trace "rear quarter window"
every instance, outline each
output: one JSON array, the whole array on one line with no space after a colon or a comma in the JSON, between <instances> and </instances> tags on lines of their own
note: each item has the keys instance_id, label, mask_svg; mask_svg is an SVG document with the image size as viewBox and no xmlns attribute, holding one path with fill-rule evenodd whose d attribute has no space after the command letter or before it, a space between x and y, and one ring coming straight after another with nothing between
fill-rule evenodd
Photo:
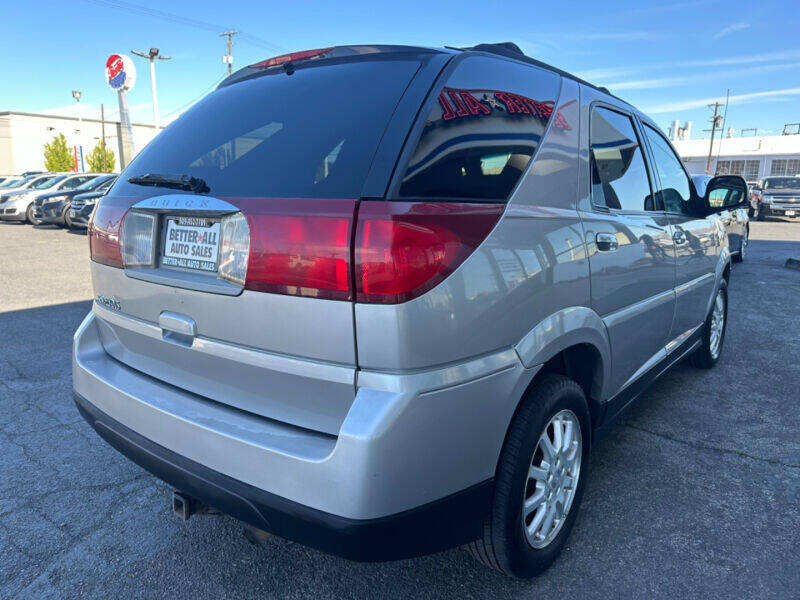
<instances>
[{"instance_id":1,"label":"rear quarter window","mask_svg":"<svg viewBox=\"0 0 800 600\"><path fill-rule=\"evenodd\" d=\"M554 108L559 88L559 75L531 66L480 56L463 58L442 87L434 91L435 98L410 157L401 172L398 193L399 197L462 200L506 201L527 167L541 141L550 120L555 119L554 126L564 128L572 127Z\"/></svg>"}]
</instances>

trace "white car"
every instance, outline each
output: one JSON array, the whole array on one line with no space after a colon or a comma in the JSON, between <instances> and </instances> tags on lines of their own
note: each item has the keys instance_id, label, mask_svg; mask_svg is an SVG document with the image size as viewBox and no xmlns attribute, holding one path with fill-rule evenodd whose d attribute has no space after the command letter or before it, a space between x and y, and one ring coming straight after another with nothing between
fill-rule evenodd
<instances>
[{"instance_id":1,"label":"white car","mask_svg":"<svg viewBox=\"0 0 800 600\"><path fill-rule=\"evenodd\" d=\"M50 192L62 190L70 190L97 175L81 173L71 174L51 174L43 176L37 176L22 187L7 192L3 192L0 196L0 220L26 221L34 225L40 222L34 214L34 201L37 196Z\"/></svg>"},{"instance_id":2,"label":"white car","mask_svg":"<svg viewBox=\"0 0 800 600\"><path fill-rule=\"evenodd\" d=\"M7 185L3 184L2 195L8 195L9 193L29 189L34 185L38 185L57 174L59 173L48 173L44 174L39 174L17 177L16 181Z\"/></svg>"}]
</instances>

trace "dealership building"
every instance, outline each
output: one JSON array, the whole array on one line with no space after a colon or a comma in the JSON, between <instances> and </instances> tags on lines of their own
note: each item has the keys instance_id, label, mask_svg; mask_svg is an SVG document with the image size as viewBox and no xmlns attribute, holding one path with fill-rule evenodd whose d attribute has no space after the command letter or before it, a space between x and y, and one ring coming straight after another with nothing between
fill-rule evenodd
<instances>
[{"instance_id":1,"label":"dealership building","mask_svg":"<svg viewBox=\"0 0 800 600\"><path fill-rule=\"evenodd\" d=\"M89 170L87 156L105 134L107 147L115 153L115 171L120 171L121 143L121 122L108 120L104 123L99 119L88 118L80 119L73 117L8 111L0 113L0 175L15 174L35 170L44 170L44 145L62 132L77 159L78 170ZM142 149L157 134L154 125L132 124L134 154ZM81 168L81 154L83 154L83 168Z\"/></svg>"},{"instance_id":2,"label":"dealership building","mask_svg":"<svg viewBox=\"0 0 800 600\"><path fill-rule=\"evenodd\" d=\"M748 182L769 176L800 175L800 134L763 136L733 136L733 130L729 130L726 134L715 139L711 155L711 174L734 174L743 176ZM683 160L690 174L706 174L711 139L688 139L691 128L691 123L680 129L675 122L670 129L670 137L676 149Z\"/></svg>"}]
</instances>

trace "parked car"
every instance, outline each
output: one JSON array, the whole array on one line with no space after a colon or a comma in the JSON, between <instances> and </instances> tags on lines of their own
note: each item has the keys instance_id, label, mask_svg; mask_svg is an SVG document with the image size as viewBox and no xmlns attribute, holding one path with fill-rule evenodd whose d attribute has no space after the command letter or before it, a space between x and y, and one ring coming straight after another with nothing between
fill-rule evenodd
<instances>
[{"instance_id":1,"label":"parked car","mask_svg":"<svg viewBox=\"0 0 800 600\"><path fill-rule=\"evenodd\" d=\"M49 173L44 175L36 175L20 176L12 183L6 186L2 191L2 195L8 195L15 192L29 188L34 185L38 185L42 182L58 174L56 173ZM3 198L0 195L0 200Z\"/></svg>"},{"instance_id":2,"label":"parked car","mask_svg":"<svg viewBox=\"0 0 800 600\"><path fill-rule=\"evenodd\" d=\"M79 228L86 228L95 209L97 203L101 197L105 195L116 180L116 176L114 175L104 181L93 190L94 191L79 194L73 197L69 212L69 220L72 227Z\"/></svg>"},{"instance_id":3,"label":"parked car","mask_svg":"<svg viewBox=\"0 0 800 600\"><path fill-rule=\"evenodd\" d=\"M761 180L756 198L756 219L762 221L769 216L777 216L793 218L800 216L800 175L790 177L783 176L777 177L768 177Z\"/></svg>"},{"instance_id":4,"label":"parked car","mask_svg":"<svg viewBox=\"0 0 800 600\"><path fill-rule=\"evenodd\" d=\"M20 184L24 178L20 176L8 176L2 178L2 182L0 182L0 193L2 193L3 189L9 189L15 187Z\"/></svg>"},{"instance_id":5,"label":"parked car","mask_svg":"<svg viewBox=\"0 0 800 600\"><path fill-rule=\"evenodd\" d=\"M19 205L20 207L19 196L26 195L40 191L47 188L56 177L62 177L64 176L56 173L49 173L44 175L30 175L25 177L15 185L7 188L0 191L0 220L25 220L25 210L20 213Z\"/></svg>"},{"instance_id":6,"label":"parked car","mask_svg":"<svg viewBox=\"0 0 800 600\"><path fill-rule=\"evenodd\" d=\"M281 56L240 69L165 129L137 156L99 203L89 228L94 305L74 336L73 393L81 414L111 446L174 487L173 510L185 519L209 505L265 531L351 559L373 561L404 558L466 544L479 560L504 573L526 578L541 572L559 555L572 528L587 480L590 446L653 379L686 356L705 369L719 360L726 331L730 251L721 219L710 212L709 195L718 190L747 191L741 177L714 178L699 197L672 146L653 121L607 91L525 56L512 44L485 44L462 50L382 46L342 46Z\"/></svg>"},{"instance_id":7,"label":"parked car","mask_svg":"<svg viewBox=\"0 0 800 600\"><path fill-rule=\"evenodd\" d=\"M750 200L748 187L745 183L745 194L733 186L714 190L709 195L710 210L717 214L724 225L729 242L729 248L734 262L742 262L746 255L747 246L749 242L749 214ZM708 175L692 175L692 180L699 195L704 197L708 183L714 179ZM716 181L724 181L720 175Z\"/></svg>"},{"instance_id":8,"label":"parked car","mask_svg":"<svg viewBox=\"0 0 800 600\"><path fill-rule=\"evenodd\" d=\"M75 187L69 188L73 184L72 180L65 182L65 188L37 196L34 202L34 216L41 223L64 225L71 229L72 224L69 212L72 198L76 195L94 190L105 182L115 177L114 175L104 174L88 174L82 174L84 181Z\"/></svg>"},{"instance_id":9,"label":"parked car","mask_svg":"<svg viewBox=\"0 0 800 600\"><path fill-rule=\"evenodd\" d=\"M87 181L96 177L96 174L72 173L52 176L26 190L19 191L10 196L6 202L5 212L0 218L8 220L24 221L37 226L41 221L36 213L37 209L35 202L40 196L53 192L62 192L70 190Z\"/></svg>"}]
</instances>

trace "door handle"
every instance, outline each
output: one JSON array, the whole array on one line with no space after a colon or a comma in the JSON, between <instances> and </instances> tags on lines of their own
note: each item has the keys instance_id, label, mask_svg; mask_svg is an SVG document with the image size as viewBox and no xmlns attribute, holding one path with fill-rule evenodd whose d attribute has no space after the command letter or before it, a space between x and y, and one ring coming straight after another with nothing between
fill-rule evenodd
<instances>
[{"instance_id":1,"label":"door handle","mask_svg":"<svg viewBox=\"0 0 800 600\"><path fill-rule=\"evenodd\" d=\"M601 232L596 234L596 244L599 252L607 252L616 251L620 245L615 235Z\"/></svg>"},{"instance_id":2,"label":"door handle","mask_svg":"<svg viewBox=\"0 0 800 600\"><path fill-rule=\"evenodd\" d=\"M162 331L162 339L182 346L191 347L197 332L196 324L194 320L186 316L165 311L160 313L158 321L160 327Z\"/></svg>"}]
</instances>

